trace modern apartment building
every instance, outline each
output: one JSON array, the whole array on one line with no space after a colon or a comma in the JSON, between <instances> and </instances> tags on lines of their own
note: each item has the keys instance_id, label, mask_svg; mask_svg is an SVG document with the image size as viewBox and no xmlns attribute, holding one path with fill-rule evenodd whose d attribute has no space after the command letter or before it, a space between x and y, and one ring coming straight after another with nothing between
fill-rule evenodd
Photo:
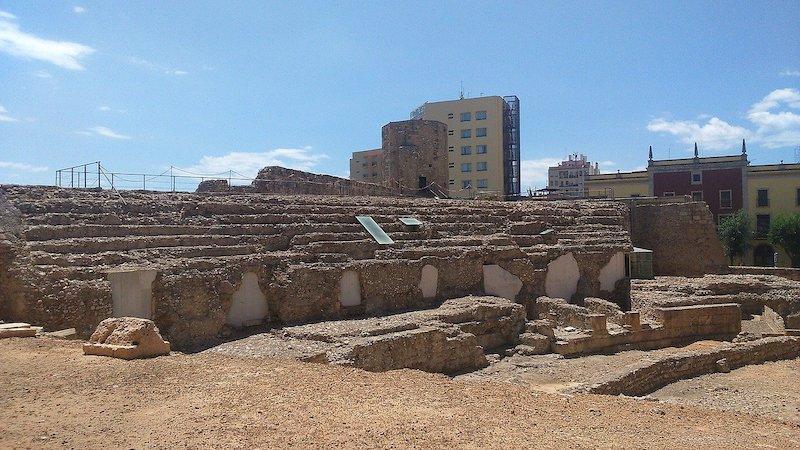
<instances>
[{"instance_id":1,"label":"modern apartment building","mask_svg":"<svg viewBox=\"0 0 800 450\"><path fill-rule=\"evenodd\" d=\"M788 164L750 165L744 141L741 154L725 156L700 157L696 145L693 158L654 160L651 147L646 171L593 175L588 176L585 182L587 191L597 196L612 198L645 197L691 197L694 201L705 201L714 216L716 222L742 209L746 211L750 219L752 238L748 244L743 263L747 265L770 266L791 266L791 261L782 249L772 247L765 238L772 219L779 214L800 212L800 164Z\"/></svg>"},{"instance_id":2,"label":"modern apartment building","mask_svg":"<svg viewBox=\"0 0 800 450\"><path fill-rule=\"evenodd\" d=\"M592 164L585 155L576 153L568 156L567 160L562 161L556 166L549 167L548 172L548 188L561 195L578 198L586 196L584 181L586 176L600 174L597 162Z\"/></svg>"},{"instance_id":3,"label":"modern apartment building","mask_svg":"<svg viewBox=\"0 0 800 450\"><path fill-rule=\"evenodd\" d=\"M382 148L353 152L350 161L350 174L349 178L352 180L378 184L382 184L384 180L383 169L383 157L384 153Z\"/></svg>"},{"instance_id":4,"label":"modern apartment building","mask_svg":"<svg viewBox=\"0 0 800 450\"><path fill-rule=\"evenodd\" d=\"M411 118L439 121L447 125L448 183L448 192L451 197L469 198L484 195L512 198L520 195L520 115L519 99L515 96L489 96L474 98L464 98L449 101L427 102L411 112Z\"/></svg>"}]
</instances>

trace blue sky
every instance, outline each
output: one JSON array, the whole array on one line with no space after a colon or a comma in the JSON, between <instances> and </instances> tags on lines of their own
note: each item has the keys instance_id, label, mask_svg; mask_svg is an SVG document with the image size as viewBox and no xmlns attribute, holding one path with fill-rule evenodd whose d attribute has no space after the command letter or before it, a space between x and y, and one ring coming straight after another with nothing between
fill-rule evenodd
<instances>
[{"instance_id":1,"label":"blue sky","mask_svg":"<svg viewBox=\"0 0 800 450\"><path fill-rule=\"evenodd\" d=\"M388 121L407 119L409 112L423 102L457 98L461 80L469 96L515 94L521 98L523 186L543 186L546 167L571 152L585 153L606 172L641 168L646 162L647 145L653 145L656 159L688 155L695 139L704 155L738 152L742 136L747 138L752 163L795 162L795 148L800 141L800 2L667 1L649 2L298 2L33 2L0 0L0 183L52 183L56 168L97 160L112 171L159 173L172 166L204 174L232 169L251 176L263 165L276 164L346 177L350 152L380 146L380 127Z\"/></svg>"}]
</instances>

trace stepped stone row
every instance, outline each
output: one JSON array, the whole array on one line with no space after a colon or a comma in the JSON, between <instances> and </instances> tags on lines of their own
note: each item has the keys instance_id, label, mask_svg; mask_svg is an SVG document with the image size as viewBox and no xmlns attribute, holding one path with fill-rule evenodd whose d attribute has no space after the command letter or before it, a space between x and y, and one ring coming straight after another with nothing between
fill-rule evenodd
<instances>
[{"instance_id":1,"label":"stepped stone row","mask_svg":"<svg viewBox=\"0 0 800 450\"><path fill-rule=\"evenodd\" d=\"M525 304L542 295L578 300L594 296L622 303L627 302L629 285L624 273L624 253L631 250L626 205L600 201L542 202L508 202L366 197L216 193L168 193L63 189L0 185L0 299L0 317L37 323L53 329L73 327L86 336L106 317L128 315L151 318L176 348L189 348L214 338L227 328L262 323L277 326L377 315L435 306L448 299L486 292ZM394 239L394 244L378 245L354 217L368 214ZM400 223L400 217L415 217L424 224L416 229Z\"/></svg>"}]
</instances>

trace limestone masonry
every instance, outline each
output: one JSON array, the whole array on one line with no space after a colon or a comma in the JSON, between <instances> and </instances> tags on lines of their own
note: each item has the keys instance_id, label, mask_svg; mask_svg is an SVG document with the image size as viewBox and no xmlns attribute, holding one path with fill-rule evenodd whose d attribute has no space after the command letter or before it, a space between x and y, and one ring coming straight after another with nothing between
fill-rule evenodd
<instances>
[{"instance_id":1,"label":"limestone masonry","mask_svg":"<svg viewBox=\"0 0 800 450\"><path fill-rule=\"evenodd\" d=\"M228 327L264 323L276 326L377 315L436 306L444 300L474 294L500 295L530 307L534 299L544 294L577 302L591 296L625 303L629 287L622 256L633 248L627 229L628 207L617 202L508 202L360 197L290 196L255 194L123 192L122 197L111 191L2 186L0 204L8 211L1 248L0 285L0 315L57 329L73 327L86 336L106 317L130 315L151 319L177 348L189 348L214 339ZM371 215L396 243L379 245L355 219L355 215ZM400 217L414 217L423 223L418 229L401 224Z\"/></svg>"},{"instance_id":2,"label":"limestone masonry","mask_svg":"<svg viewBox=\"0 0 800 450\"><path fill-rule=\"evenodd\" d=\"M615 371L595 384L583 383L578 391L647 393L675 380L660 375L664 366L680 378L767 360L795 357L798 351L796 339L764 341L773 337L800 333L800 282L772 275L729 275L707 206L699 202L584 200L506 202L375 195L384 187L268 166L250 187L228 186L218 180L204 183L195 194L0 186L0 319L37 324L49 331L75 328L81 337L91 336L83 352L128 359L169 354L171 348L247 357L281 357L381 371L406 368L449 374L492 373L492 365L507 358L513 362L496 367L537 367L536 357L571 358L678 347L699 341L729 341L718 362L714 353L678 356L625 372ZM655 280L630 280L634 246L652 250ZM404 151L403 127L391 127L386 147ZM384 160L391 167L406 167L389 152ZM439 176L423 167L411 167L411 173ZM313 192L329 193L333 186L340 191L334 195L309 195Z\"/></svg>"}]
</instances>

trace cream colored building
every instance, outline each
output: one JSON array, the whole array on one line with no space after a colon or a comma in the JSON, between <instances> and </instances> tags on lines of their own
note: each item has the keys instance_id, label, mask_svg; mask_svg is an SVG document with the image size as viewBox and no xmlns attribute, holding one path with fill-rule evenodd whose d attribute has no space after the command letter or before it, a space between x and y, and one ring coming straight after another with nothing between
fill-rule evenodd
<instances>
[{"instance_id":1,"label":"cream colored building","mask_svg":"<svg viewBox=\"0 0 800 450\"><path fill-rule=\"evenodd\" d=\"M383 168L383 149L376 149L353 152L350 161L350 180L380 184L384 182L384 177L382 172Z\"/></svg>"},{"instance_id":2,"label":"cream colored building","mask_svg":"<svg viewBox=\"0 0 800 450\"><path fill-rule=\"evenodd\" d=\"M605 174L598 174L585 177L584 185L587 197L618 198L641 197L650 196L650 188L649 175L647 171L637 171L633 172L621 172Z\"/></svg>"},{"instance_id":3,"label":"cream colored building","mask_svg":"<svg viewBox=\"0 0 800 450\"><path fill-rule=\"evenodd\" d=\"M447 142L448 164L448 192L451 197L469 198L479 196L493 196L504 198L518 196L520 192L519 100L516 96L489 96L474 98L465 98L449 101L427 102L411 113L411 119L435 120L446 124L448 131Z\"/></svg>"}]
</instances>

